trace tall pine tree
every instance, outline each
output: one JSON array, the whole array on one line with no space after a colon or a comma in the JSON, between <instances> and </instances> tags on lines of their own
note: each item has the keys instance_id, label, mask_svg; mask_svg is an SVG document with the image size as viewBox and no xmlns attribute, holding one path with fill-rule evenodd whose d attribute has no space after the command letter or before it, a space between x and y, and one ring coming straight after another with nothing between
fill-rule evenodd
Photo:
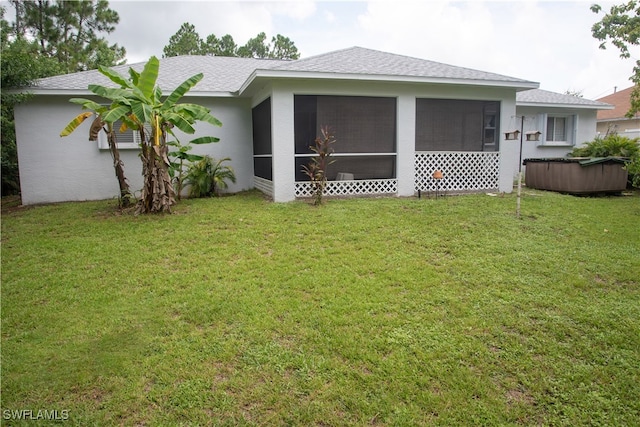
<instances>
[{"instance_id":1,"label":"tall pine tree","mask_svg":"<svg viewBox=\"0 0 640 427\"><path fill-rule=\"evenodd\" d=\"M102 34L108 34L114 31L119 19L118 13L110 8L108 0L82 0L78 1L48 0L10 0L16 11L14 30L17 38L28 36L37 42L42 56L56 58L66 73L95 69L100 65L111 66L124 63L125 49L115 44L109 44Z\"/></svg>"}]
</instances>

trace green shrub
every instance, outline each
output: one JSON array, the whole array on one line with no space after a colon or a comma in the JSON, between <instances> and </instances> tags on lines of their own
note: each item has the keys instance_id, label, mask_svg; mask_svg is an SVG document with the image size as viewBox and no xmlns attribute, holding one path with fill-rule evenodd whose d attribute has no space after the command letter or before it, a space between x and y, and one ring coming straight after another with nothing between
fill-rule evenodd
<instances>
[{"instance_id":1,"label":"green shrub","mask_svg":"<svg viewBox=\"0 0 640 427\"><path fill-rule=\"evenodd\" d=\"M640 188L640 155L636 155L632 160L625 165L625 169L628 171L629 177L629 181L633 187Z\"/></svg>"},{"instance_id":2,"label":"green shrub","mask_svg":"<svg viewBox=\"0 0 640 427\"><path fill-rule=\"evenodd\" d=\"M587 143L582 147L573 149L570 155L574 157L607 157L611 156L632 158L636 156L640 155L640 147L638 138L633 139L615 134L610 134L603 138L598 136L594 140Z\"/></svg>"},{"instance_id":3,"label":"green shrub","mask_svg":"<svg viewBox=\"0 0 640 427\"><path fill-rule=\"evenodd\" d=\"M640 138L631 139L614 133L610 134L603 138L598 136L594 140L587 143L582 147L576 148L569 155L573 157L607 157L611 156L628 158L630 160L625 163L625 168L628 172L629 176L629 183L636 188L640 188Z\"/></svg>"},{"instance_id":4,"label":"green shrub","mask_svg":"<svg viewBox=\"0 0 640 427\"><path fill-rule=\"evenodd\" d=\"M236 182L236 178L233 168L222 163L231 160L230 158L225 158L218 160L206 155L203 159L190 165L185 180L185 184L190 186L189 192L189 196L194 198L213 196L218 196L221 189L227 189L228 185L227 181Z\"/></svg>"}]
</instances>

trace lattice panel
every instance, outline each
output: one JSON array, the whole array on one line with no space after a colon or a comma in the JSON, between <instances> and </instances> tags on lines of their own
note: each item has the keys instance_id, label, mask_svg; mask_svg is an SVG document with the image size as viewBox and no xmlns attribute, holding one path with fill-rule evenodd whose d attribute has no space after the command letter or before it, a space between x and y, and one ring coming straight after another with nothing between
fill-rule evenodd
<instances>
[{"instance_id":1,"label":"lattice panel","mask_svg":"<svg viewBox=\"0 0 640 427\"><path fill-rule=\"evenodd\" d=\"M261 191L262 192L270 196L273 196L273 182L269 180L260 177L254 176L254 187Z\"/></svg>"},{"instance_id":2,"label":"lattice panel","mask_svg":"<svg viewBox=\"0 0 640 427\"><path fill-rule=\"evenodd\" d=\"M378 194L393 194L397 193L397 179L382 179L380 180L361 180L339 181L328 181L325 189L324 194L328 196L369 195ZM295 193L296 197L312 197L312 184L309 182L295 182Z\"/></svg>"},{"instance_id":3,"label":"lattice panel","mask_svg":"<svg viewBox=\"0 0 640 427\"><path fill-rule=\"evenodd\" d=\"M459 191L492 190L498 189L500 156L499 152L415 152L415 190L431 191L437 188L442 191ZM443 177L438 183L433 178L433 174L436 169L442 171Z\"/></svg>"}]
</instances>

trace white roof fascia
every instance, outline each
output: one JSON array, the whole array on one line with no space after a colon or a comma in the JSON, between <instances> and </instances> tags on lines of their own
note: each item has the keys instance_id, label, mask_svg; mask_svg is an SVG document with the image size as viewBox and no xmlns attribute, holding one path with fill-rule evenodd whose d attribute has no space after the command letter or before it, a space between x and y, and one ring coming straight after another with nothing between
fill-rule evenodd
<instances>
[{"instance_id":1,"label":"white roof fascia","mask_svg":"<svg viewBox=\"0 0 640 427\"><path fill-rule=\"evenodd\" d=\"M613 105L608 104L596 105L582 104L560 103L553 103L543 102L539 103L533 102L518 102L517 100L516 105L518 107L541 107L558 108L581 109L607 110L611 110L615 108Z\"/></svg>"},{"instance_id":2,"label":"white roof fascia","mask_svg":"<svg viewBox=\"0 0 640 427\"><path fill-rule=\"evenodd\" d=\"M240 88L238 92L241 95L257 78L292 79L344 80L352 80L403 83L425 83L448 84L478 86L508 87L523 90L535 89L539 88L539 83L526 81L509 81L489 80L446 78L413 76L391 75L365 74L357 74L314 72L270 70L258 69L253 72Z\"/></svg>"},{"instance_id":3,"label":"white roof fascia","mask_svg":"<svg viewBox=\"0 0 640 427\"><path fill-rule=\"evenodd\" d=\"M14 89L6 90L5 92L13 94L47 95L54 96L58 95L65 96L99 96L87 89L83 90L73 89L43 89L26 87L19 89ZM187 92L183 97L214 97L218 98L233 97L237 97L237 94L229 92L222 92L195 91L191 92ZM169 96L170 92L163 94L163 97Z\"/></svg>"}]
</instances>

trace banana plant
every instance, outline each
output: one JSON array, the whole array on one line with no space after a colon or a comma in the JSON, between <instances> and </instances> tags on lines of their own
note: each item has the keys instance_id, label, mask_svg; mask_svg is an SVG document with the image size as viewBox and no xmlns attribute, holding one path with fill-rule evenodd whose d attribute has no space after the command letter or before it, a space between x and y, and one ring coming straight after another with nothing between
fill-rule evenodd
<instances>
[{"instance_id":1,"label":"banana plant","mask_svg":"<svg viewBox=\"0 0 640 427\"><path fill-rule=\"evenodd\" d=\"M193 147L191 144L203 144L212 142L219 142L218 137L213 141L209 140L209 139L197 138L184 145L183 146L176 137L176 140L167 142L167 144L172 147L176 147L174 151L168 151L168 157L175 159L175 161L171 161L169 171L171 177L174 181L176 185L176 191L178 200L180 200L183 187L184 187L184 177L185 167L189 164L202 160L205 156L189 153Z\"/></svg>"},{"instance_id":2,"label":"banana plant","mask_svg":"<svg viewBox=\"0 0 640 427\"><path fill-rule=\"evenodd\" d=\"M101 129L106 133L109 148L112 158L116 176L118 181L120 193L119 198L119 205L124 208L129 207L135 199L131 191L124 173L124 164L120 158L116 136L113 126L113 122L106 122L104 117L110 110L107 106L101 105L89 100L84 100L87 102L81 102L83 109L90 109L94 112L84 112L75 117L63 130L60 135L62 137L68 136L84 122L88 118L95 116L90 128L89 135L89 141L96 141Z\"/></svg>"},{"instance_id":3,"label":"banana plant","mask_svg":"<svg viewBox=\"0 0 640 427\"><path fill-rule=\"evenodd\" d=\"M201 121L216 126L221 126L221 122L211 114L208 108L195 104L177 102L204 77L202 73L197 74L184 81L165 98L160 87L156 85L159 72L159 60L154 56L146 63L140 73L130 67L128 78L108 67L99 67L100 72L119 87L116 88L93 84L87 87L91 92L111 102L109 109L104 114L101 120L110 123L120 120L124 123L120 130L130 129L139 133L144 182L136 213L170 212L175 200L175 192L169 172L170 162L168 156L167 134L175 136L173 129L176 128L187 134L195 134L195 122ZM217 142L218 138L211 136L205 136L197 139L198 143ZM91 100L75 98L71 102L84 105Z\"/></svg>"}]
</instances>

